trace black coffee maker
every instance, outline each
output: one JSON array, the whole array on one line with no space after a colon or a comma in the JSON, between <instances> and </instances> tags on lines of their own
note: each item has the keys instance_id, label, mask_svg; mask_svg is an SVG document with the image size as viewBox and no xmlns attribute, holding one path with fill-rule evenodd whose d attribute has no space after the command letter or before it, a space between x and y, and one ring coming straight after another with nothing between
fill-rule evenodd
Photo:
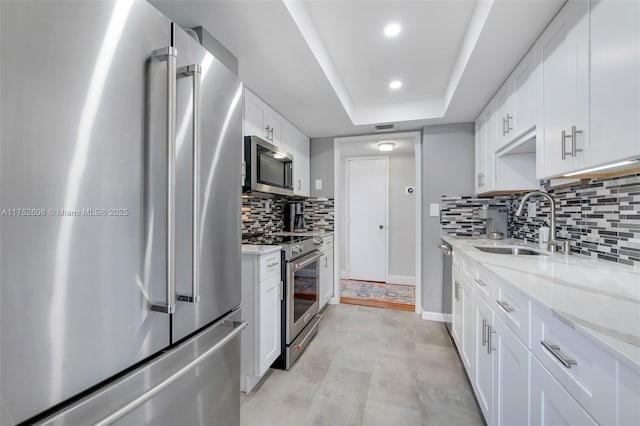
<instances>
[{"instance_id":1,"label":"black coffee maker","mask_svg":"<svg viewBox=\"0 0 640 426\"><path fill-rule=\"evenodd\" d=\"M286 212L285 223L286 231L293 232L302 232L307 231L306 223L305 218L305 207L304 202L291 202L286 205L285 214Z\"/></svg>"}]
</instances>

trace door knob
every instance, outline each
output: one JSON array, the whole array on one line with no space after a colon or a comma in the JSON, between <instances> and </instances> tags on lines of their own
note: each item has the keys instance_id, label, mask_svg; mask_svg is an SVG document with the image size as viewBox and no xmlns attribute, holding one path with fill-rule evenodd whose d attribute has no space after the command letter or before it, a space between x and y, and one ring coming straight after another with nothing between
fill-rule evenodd
<instances>
[{"instance_id":1,"label":"door knob","mask_svg":"<svg viewBox=\"0 0 640 426\"><path fill-rule=\"evenodd\" d=\"M379 229L383 229L383 225L379 225Z\"/></svg>"}]
</instances>

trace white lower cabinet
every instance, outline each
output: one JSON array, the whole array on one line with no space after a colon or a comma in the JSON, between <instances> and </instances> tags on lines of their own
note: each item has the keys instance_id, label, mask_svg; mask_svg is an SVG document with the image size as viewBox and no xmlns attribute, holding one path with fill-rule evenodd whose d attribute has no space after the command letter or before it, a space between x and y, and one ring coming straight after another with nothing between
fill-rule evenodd
<instances>
[{"instance_id":1,"label":"white lower cabinet","mask_svg":"<svg viewBox=\"0 0 640 426\"><path fill-rule=\"evenodd\" d=\"M623 426L640 424L640 371L631 367L581 333L547 307L532 300L523 292L510 283L491 273L481 264L455 251L456 257L452 273L454 293L452 317L452 334L487 425L492 426L533 425L614 425ZM472 286L468 277L476 277Z\"/></svg>"},{"instance_id":2,"label":"white lower cabinet","mask_svg":"<svg viewBox=\"0 0 640 426\"><path fill-rule=\"evenodd\" d=\"M529 424L529 387L530 355L528 350L517 338L500 318L496 314L493 330L490 341L495 350L494 357L494 384L493 425L498 426L525 425Z\"/></svg>"},{"instance_id":3,"label":"white lower cabinet","mask_svg":"<svg viewBox=\"0 0 640 426\"><path fill-rule=\"evenodd\" d=\"M475 371L472 382L478 402L488 425L493 425L493 397L494 385L493 381L494 375L494 348L492 345L493 312L482 298L476 298L475 301Z\"/></svg>"},{"instance_id":4,"label":"white lower cabinet","mask_svg":"<svg viewBox=\"0 0 640 426\"><path fill-rule=\"evenodd\" d=\"M243 317L248 324L242 335L241 360L241 391L250 392L268 370L272 363L277 359L281 352L281 310L282 288L280 260L280 250L265 254L243 254L241 262L241 277L242 293L241 306Z\"/></svg>"},{"instance_id":5,"label":"white lower cabinet","mask_svg":"<svg viewBox=\"0 0 640 426\"><path fill-rule=\"evenodd\" d=\"M578 426L598 425L589 415L534 357L532 357L531 368L531 425L568 426ZM613 421L607 424L614 424Z\"/></svg>"},{"instance_id":6,"label":"white lower cabinet","mask_svg":"<svg viewBox=\"0 0 640 426\"><path fill-rule=\"evenodd\" d=\"M461 303L462 307L463 323L461 357L463 362L469 373L469 377L473 377L473 373L475 369L474 359L475 347L475 325L474 302L474 292L472 286L464 280L460 283L462 284L460 294L462 298Z\"/></svg>"},{"instance_id":7,"label":"white lower cabinet","mask_svg":"<svg viewBox=\"0 0 640 426\"><path fill-rule=\"evenodd\" d=\"M334 257L333 252L334 242L333 235L323 237L323 244L321 250L324 256L320 260L320 271L319 290L320 304L319 308L322 309L329 301L333 295L334 279Z\"/></svg>"}]
</instances>

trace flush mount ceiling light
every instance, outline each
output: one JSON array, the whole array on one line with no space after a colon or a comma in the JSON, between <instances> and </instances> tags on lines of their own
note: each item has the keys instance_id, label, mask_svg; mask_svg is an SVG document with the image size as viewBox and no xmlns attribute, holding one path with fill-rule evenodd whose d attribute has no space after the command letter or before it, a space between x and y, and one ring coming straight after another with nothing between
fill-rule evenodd
<instances>
[{"instance_id":1,"label":"flush mount ceiling light","mask_svg":"<svg viewBox=\"0 0 640 426\"><path fill-rule=\"evenodd\" d=\"M394 37L399 34L401 30L401 26L399 24L395 23L389 23L384 29L384 34L388 37Z\"/></svg>"},{"instance_id":2,"label":"flush mount ceiling light","mask_svg":"<svg viewBox=\"0 0 640 426\"><path fill-rule=\"evenodd\" d=\"M619 162L602 166L586 169L566 174L564 176L568 177L569 176L574 176L582 174L614 168L633 164L637 163L640 159L631 160Z\"/></svg>"},{"instance_id":3,"label":"flush mount ceiling light","mask_svg":"<svg viewBox=\"0 0 640 426\"><path fill-rule=\"evenodd\" d=\"M379 151L384 152L393 151L395 144L390 142L382 142L377 145Z\"/></svg>"},{"instance_id":4,"label":"flush mount ceiling light","mask_svg":"<svg viewBox=\"0 0 640 426\"><path fill-rule=\"evenodd\" d=\"M391 82L390 81L389 86L390 88L396 90L402 87L402 82L398 80L395 80Z\"/></svg>"}]
</instances>

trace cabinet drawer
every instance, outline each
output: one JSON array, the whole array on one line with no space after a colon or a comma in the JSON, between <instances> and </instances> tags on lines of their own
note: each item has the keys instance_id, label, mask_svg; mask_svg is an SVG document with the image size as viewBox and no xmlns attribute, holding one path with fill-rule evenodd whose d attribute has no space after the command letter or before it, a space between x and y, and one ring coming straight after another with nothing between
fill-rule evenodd
<instances>
[{"instance_id":1,"label":"cabinet drawer","mask_svg":"<svg viewBox=\"0 0 640 426\"><path fill-rule=\"evenodd\" d=\"M530 302L529 298L512 286L502 282L501 280L495 280L494 299L493 307L498 316L502 318L505 323L522 342L528 347L530 347Z\"/></svg>"},{"instance_id":2,"label":"cabinet drawer","mask_svg":"<svg viewBox=\"0 0 640 426\"><path fill-rule=\"evenodd\" d=\"M259 265L259 271L258 280L261 281L271 277L275 275L280 275L281 260L281 256L280 251L275 252L260 256Z\"/></svg>"},{"instance_id":3,"label":"cabinet drawer","mask_svg":"<svg viewBox=\"0 0 640 426\"><path fill-rule=\"evenodd\" d=\"M564 386L575 400L600 424L615 424L616 418L616 359L585 336L581 335L563 320L556 316L549 310L533 303L532 310L532 325L531 340L532 352L557 381Z\"/></svg>"},{"instance_id":4,"label":"cabinet drawer","mask_svg":"<svg viewBox=\"0 0 640 426\"><path fill-rule=\"evenodd\" d=\"M478 265L475 269L475 275L471 280L477 293L491 306L493 303L493 296L495 283L496 279L492 273L491 273L482 266Z\"/></svg>"},{"instance_id":5,"label":"cabinet drawer","mask_svg":"<svg viewBox=\"0 0 640 426\"><path fill-rule=\"evenodd\" d=\"M476 277L476 263L465 256L461 255L460 257L461 269L464 277L468 279L469 282L473 282Z\"/></svg>"}]
</instances>

